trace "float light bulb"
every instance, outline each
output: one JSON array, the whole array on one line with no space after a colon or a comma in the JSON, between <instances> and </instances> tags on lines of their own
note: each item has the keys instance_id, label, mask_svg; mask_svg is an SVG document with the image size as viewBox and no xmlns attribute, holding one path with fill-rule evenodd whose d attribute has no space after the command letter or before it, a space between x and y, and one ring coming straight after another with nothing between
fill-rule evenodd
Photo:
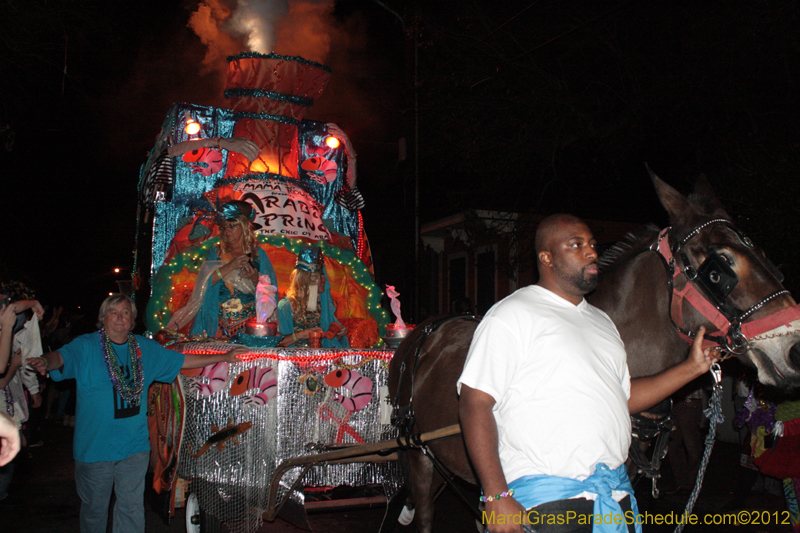
<instances>
[{"instance_id":1,"label":"float light bulb","mask_svg":"<svg viewBox=\"0 0 800 533\"><path fill-rule=\"evenodd\" d=\"M120 268L119 267L115 267L117 268L114 268L114 273L118 273L120 272Z\"/></svg>"},{"instance_id":2,"label":"float light bulb","mask_svg":"<svg viewBox=\"0 0 800 533\"><path fill-rule=\"evenodd\" d=\"M194 121L189 121L186 125L185 130L188 135L196 135L200 130L200 124Z\"/></svg>"},{"instance_id":3,"label":"float light bulb","mask_svg":"<svg viewBox=\"0 0 800 533\"><path fill-rule=\"evenodd\" d=\"M328 136L326 140L326 144L329 148L334 149L338 148L340 146L340 142L338 138L332 136Z\"/></svg>"},{"instance_id":4,"label":"float light bulb","mask_svg":"<svg viewBox=\"0 0 800 533\"><path fill-rule=\"evenodd\" d=\"M186 123L185 132L189 135L193 135L197 134L200 130L200 125L195 119L194 120L187 109L184 113L184 119Z\"/></svg>"}]
</instances>

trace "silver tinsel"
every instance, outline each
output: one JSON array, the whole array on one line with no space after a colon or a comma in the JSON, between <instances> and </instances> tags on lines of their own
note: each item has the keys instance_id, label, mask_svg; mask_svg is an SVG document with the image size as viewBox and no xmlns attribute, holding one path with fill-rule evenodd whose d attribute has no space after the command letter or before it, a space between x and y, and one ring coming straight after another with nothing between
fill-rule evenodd
<instances>
[{"instance_id":1,"label":"silver tinsel","mask_svg":"<svg viewBox=\"0 0 800 533\"><path fill-rule=\"evenodd\" d=\"M185 422L178 475L191 482L189 491L197 494L201 508L223 522L235 533L253 533L262 525L262 514L267 508L268 488L277 467L283 460L318 453L327 443L371 443L396 437L396 429L387 423L388 416L381 417L381 409L389 408L388 403L380 404L380 390L387 382L389 352L376 350L253 349L252 353L264 356L230 365L226 375L212 383L208 376L191 377L179 376L185 397ZM382 463L357 463L317 466L307 473L299 486L361 486L381 483L389 499L400 487L399 469L395 462ZM361 396L354 411L348 411L344 405L354 406L346 398L343 403L335 399L352 397L351 380L336 388L325 385L325 376L339 369L355 372L372 382L370 402L365 403L367 396ZM262 405L258 404L256 396L267 397L257 381L241 395L231 396L231 388L240 374L254 368L262 369L273 368L262 381L277 379L277 393ZM194 457L213 436L226 428L252 421L252 426L237 436L226 439L220 452L213 442L199 458ZM283 475L278 503L288 497L301 506L305 498L300 490L289 495L289 489L303 471L298 468ZM180 345L179 350L188 353L218 353L230 349L230 344L191 344ZM367 383L362 379L355 392L365 392Z\"/></svg>"}]
</instances>

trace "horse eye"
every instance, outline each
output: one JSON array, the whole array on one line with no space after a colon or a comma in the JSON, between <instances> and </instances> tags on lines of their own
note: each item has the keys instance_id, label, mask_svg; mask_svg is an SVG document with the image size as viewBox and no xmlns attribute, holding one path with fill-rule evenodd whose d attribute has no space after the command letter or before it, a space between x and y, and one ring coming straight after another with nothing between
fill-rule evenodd
<instances>
[{"instance_id":1,"label":"horse eye","mask_svg":"<svg viewBox=\"0 0 800 533\"><path fill-rule=\"evenodd\" d=\"M720 256L727 264L732 266L734 264L733 259L729 256L725 254L720 254Z\"/></svg>"}]
</instances>

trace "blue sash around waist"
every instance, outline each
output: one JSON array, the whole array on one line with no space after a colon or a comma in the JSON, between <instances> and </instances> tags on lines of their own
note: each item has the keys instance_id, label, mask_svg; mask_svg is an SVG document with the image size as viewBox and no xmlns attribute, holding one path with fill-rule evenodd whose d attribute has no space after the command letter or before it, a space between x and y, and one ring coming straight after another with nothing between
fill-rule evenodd
<instances>
[{"instance_id":1,"label":"blue sash around waist","mask_svg":"<svg viewBox=\"0 0 800 533\"><path fill-rule=\"evenodd\" d=\"M599 463L593 475L582 481L555 476L539 475L524 476L509 483L508 487L514 490L514 498L526 509L550 502L572 498L583 492L597 494L594 504L593 531L600 533L627 533L626 519L629 522L639 514L634 492L624 465L612 470L603 463ZM634 517L623 515L620 505L612 496L612 490L628 492ZM641 525L637 519L635 523L635 533L642 533Z\"/></svg>"}]
</instances>

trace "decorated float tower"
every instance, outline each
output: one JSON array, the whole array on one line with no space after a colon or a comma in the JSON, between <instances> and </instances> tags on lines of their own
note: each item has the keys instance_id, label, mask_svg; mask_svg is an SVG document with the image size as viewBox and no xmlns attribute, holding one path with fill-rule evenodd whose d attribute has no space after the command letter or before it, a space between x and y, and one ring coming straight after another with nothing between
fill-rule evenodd
<instances>
[{"instance_id":1,"label":"decorated float tower","mask_svg":"<svg viewBox=\"0 0 800 533\"><path fill-rule=\"evenodd\" d=\"M327 447L377 441L395 436L383 395L392 351L382 348L389 314L379 307L382 293L373 280L370 252L360 211L364 202L356 186L356 155L344 131L335 124L305 120L305 112L323 92L331 74L326 66L297 57L245 53L229 58L226 93L230 109L180 103L172 106L141 175L136 260L138 279L151 279L150 287L140 282L135 296L147 304L143 321L156 340L185 353L218 353L229 349L228 341L250 346L240 362L216 364L182 373L174 384L156 384L150 389L148 407L155 491L169 497L169 515L179 503L177 486L185 486L187 517L200 508L235 532L254 533L264 518L253 509L267 509L270 480L281 461ZM396 488L397 470L393 463L332 465L288 483L322 486L381 484L388 498ZM280 304L272 315L258 312L261 295L272 296L272 312L302 269L309 274L307 305L298 312L297 328L309 332L308 317L316 318L326 338L300 343L285 325L294 319L294 310ZM257 311L244 328L235 330L224 320L250 303L224 292L237 269L225 267L246 256L251 259L237 271L260 274L254 291ZM246 251L233 259L223 256L239 219ZM282 490L280 501L303 505L301 490ZM249 331L250 322L259 317L264 330ZM279 316L280 334L273 329Z\"/></svg>"},{"instance_id":2,"label":"decorated float tower","mask_svg":"<svg viewBox=\"0 0 800 533\"><path fill-rule=\"evenodd\" d=\"M343 131L336 124L305 120L306 111L322 93L332 73L325 65L303 59L272 54L245 53L229 58L225 96L230 100L230 109L175 103L168 113L155 147L141 173L137 259L138 279L152 278L150 291L140 282L136 296L143 299L150 295L144 320L149 331L163 335L189 334L188 329L166 332L172 315L188 303L203 260L220 239L215 217L221 205L232 200L246 201L252 208L258 243L274 266L279 298L284 295L300 250L309 245L319 247L339 320L347 328L350 347L365 348L379 344L389 315L379 307L381 292L373 281L371 257L360 210L364 203L356 185L355 151ZM251 140L259 151L253 159L238 151L231 138Z\"/></svg>"}]
</instances>

